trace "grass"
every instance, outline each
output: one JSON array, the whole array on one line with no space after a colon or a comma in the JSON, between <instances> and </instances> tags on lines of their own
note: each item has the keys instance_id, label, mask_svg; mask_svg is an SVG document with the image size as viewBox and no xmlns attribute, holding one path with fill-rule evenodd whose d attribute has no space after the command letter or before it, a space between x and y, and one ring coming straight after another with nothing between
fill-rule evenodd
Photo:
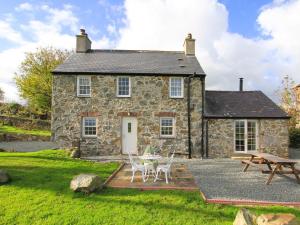
<instances>
[{"instance_id":1,"label":"grass","mask_svg":"<svg viewBox=\"0 0 300 225\"><path fill-rule=\"evenodd\" d=\"M51 136L51 132L47 130L34 130L36 129L31 130L27 130L20 128L12 126L2 125L4 126L0 126L0 133L11 133L24 134L28 134L42 136Z\"/></svg>"},{"instance_id":2,"label":"grass","mask_svg":"<svg viewBox=\"0 0 300 225\"><path fill-rule=\"evenodd\" d=\"M46 150L41 152L29 153L0 153L0 168L7 170L12 175L12 183L0 186L0 224L181 224L208 224L213 225L226 224L231 225L239 208L232 206L226 206L204 203L198 192L170 191L144 191L128 189L116 189L108 188L96 193L89 195L74 193L69 189L69 183L73 176L82 173L96 173L104 180L118 167L118 163L94 163L85 161L70 159L63 150ZM251 211L258 213L281 212L295 214L299 219L300 210L284 207L251 208Z\"/></svg>"}]
</instances>

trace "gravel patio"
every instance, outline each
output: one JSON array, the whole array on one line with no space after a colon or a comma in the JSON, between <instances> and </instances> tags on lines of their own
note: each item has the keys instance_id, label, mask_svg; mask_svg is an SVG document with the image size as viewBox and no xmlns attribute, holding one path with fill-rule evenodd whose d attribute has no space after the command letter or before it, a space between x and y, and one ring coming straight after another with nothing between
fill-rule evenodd
<instances>
[{"instance_id":1,"label":"gravel patio","mask_svg":"<svg viewBox=\"0 0 300 225\"><path fill-rule=\"evenodd\" d=\"M228 202L232 203L247 202L260 203L258 202L269 204L275 203L277 204L296 205L300 206L300 185L296 181L295 176L289 175L275 175L270 185L265 184L269 175L270 174L262 174L257 167L250 167L247 172L243 172L244 165L239 160L225 159L204 159L206 160L191 161L187 166L194 176L197 184L208 202Z\"/></svg>"}]
</instances>

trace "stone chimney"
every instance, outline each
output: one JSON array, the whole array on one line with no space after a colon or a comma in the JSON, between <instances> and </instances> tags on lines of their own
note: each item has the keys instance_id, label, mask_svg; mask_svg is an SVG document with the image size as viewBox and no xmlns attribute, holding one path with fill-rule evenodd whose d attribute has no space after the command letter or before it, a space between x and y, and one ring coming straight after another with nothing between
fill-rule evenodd
<instances>
[{"instance_id":1,"label":"stone chimney","mask_svg":"<svg viewBox=\"0 0 300 225\"><path fill-rule=\"evenodd\" d=\"M80 34L76 35L76 52L79 53L85 53L89 50L91 49L91 43L92 43L88 37L88 35L85 31L85 29L80 29Z\"/></svg>"},{"instance_id":2,"label":"stone chimney","mask_svg":"<svg viewBox=\"0 0 300 225\"><path fill-rule=\"evenodd\" d=\"M185 55L195 56L195 39L192 38L192 34L190 32L185 39L184 44L184 49Z\"/></svg>"}]
</instances>

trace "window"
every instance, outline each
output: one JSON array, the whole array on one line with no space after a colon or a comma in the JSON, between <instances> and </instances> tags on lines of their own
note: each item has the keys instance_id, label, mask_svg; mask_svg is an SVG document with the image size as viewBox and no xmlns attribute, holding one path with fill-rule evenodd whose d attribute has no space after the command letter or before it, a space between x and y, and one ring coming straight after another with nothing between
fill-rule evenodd
<instances>
[{"instance_id":1,"label":"window","mask_svg":"<svg viewBox=\"0 0 300 225\"><path fill-rule=\"evenodd\" d=\"M239 120L235 121L235 151L240 152L254 151L257 150L257 122L252 120Z\"/></svg>"},{"instance_id":2,"label":"window","mask_svg":"<svg viewBox=\"0 0 300 225\"><path fill-rule=\"evenodd\" d=\"M171 77L169 81L169 96L172 98L183 98L183 78L179 77Z\"/></svg>"},{"instance_id":3,"label":"window","mask_svg":"<svg viewBox=\"0 0 300 225\"><path fill-rule=\"evenodd\" d=\"M163 137L174 137L175 135L175 129L174 118L160 118L160 136Z\"/></svg>"},{"instance_id":4,"label":"window","mask_svg":"<svg viewBox=\"0 0 300 225\"><path fill-rule=\"evenodd\" d=\"M82 97L90 97L91 95L91 78L88 76L81 76L77 77L77 96Z\"/></svg>"},{"instance_id":5,"label":"window","mask_svg":"<svg viewBox=\"0 0 300 225\"><path fill-rule=\"evenodd\" d=\"M83 120L83 136L88 137L95 137L97 136L96 123L96 118L92 117L84 117Z\"/></svg>"},{"instance_id":6,"label":"window","mask_svg":"<svg viewBox=\"0 0 300 225\"><path fill-rule=\"evenodd\" d=\"M117 84L117 96L120 97L130 97L131 93L131 85L130 78L128 77L118 77Z\"/></svg>"}]
</instances>

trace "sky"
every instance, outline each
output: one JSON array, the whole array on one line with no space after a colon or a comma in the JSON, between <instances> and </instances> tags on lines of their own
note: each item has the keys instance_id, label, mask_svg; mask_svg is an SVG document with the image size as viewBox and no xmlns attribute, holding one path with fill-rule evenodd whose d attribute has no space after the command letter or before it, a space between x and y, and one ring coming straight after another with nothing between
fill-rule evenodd
<instances>
[{"instance_id":1,"label":"sky","mask_svg":"<svg viewBox=\"0 0 300 225\"><path fill-rule=\"evenodd\" d=\"M183 42L188 32L192 33L196 41L196 56L207 75L206 82L206 89L213 90L238 90L238 77L245 77L244 90L261 90L274 100L279 101L275 93L278 89L284 76L289 75L296 83L300 83L300 75L296 73L300 70L300 0L164 0L91 0L87 1L65 0L26 0L0 0L0 87L5 93L5 100L23 102L18 93L13 78L27 52L35 51L39 47L51 46L62 49L75 49L75 35L79 33L79 28L85 28L92 41L92 48L109 49L183 50Z\"/></svg>"}]
</instances>

